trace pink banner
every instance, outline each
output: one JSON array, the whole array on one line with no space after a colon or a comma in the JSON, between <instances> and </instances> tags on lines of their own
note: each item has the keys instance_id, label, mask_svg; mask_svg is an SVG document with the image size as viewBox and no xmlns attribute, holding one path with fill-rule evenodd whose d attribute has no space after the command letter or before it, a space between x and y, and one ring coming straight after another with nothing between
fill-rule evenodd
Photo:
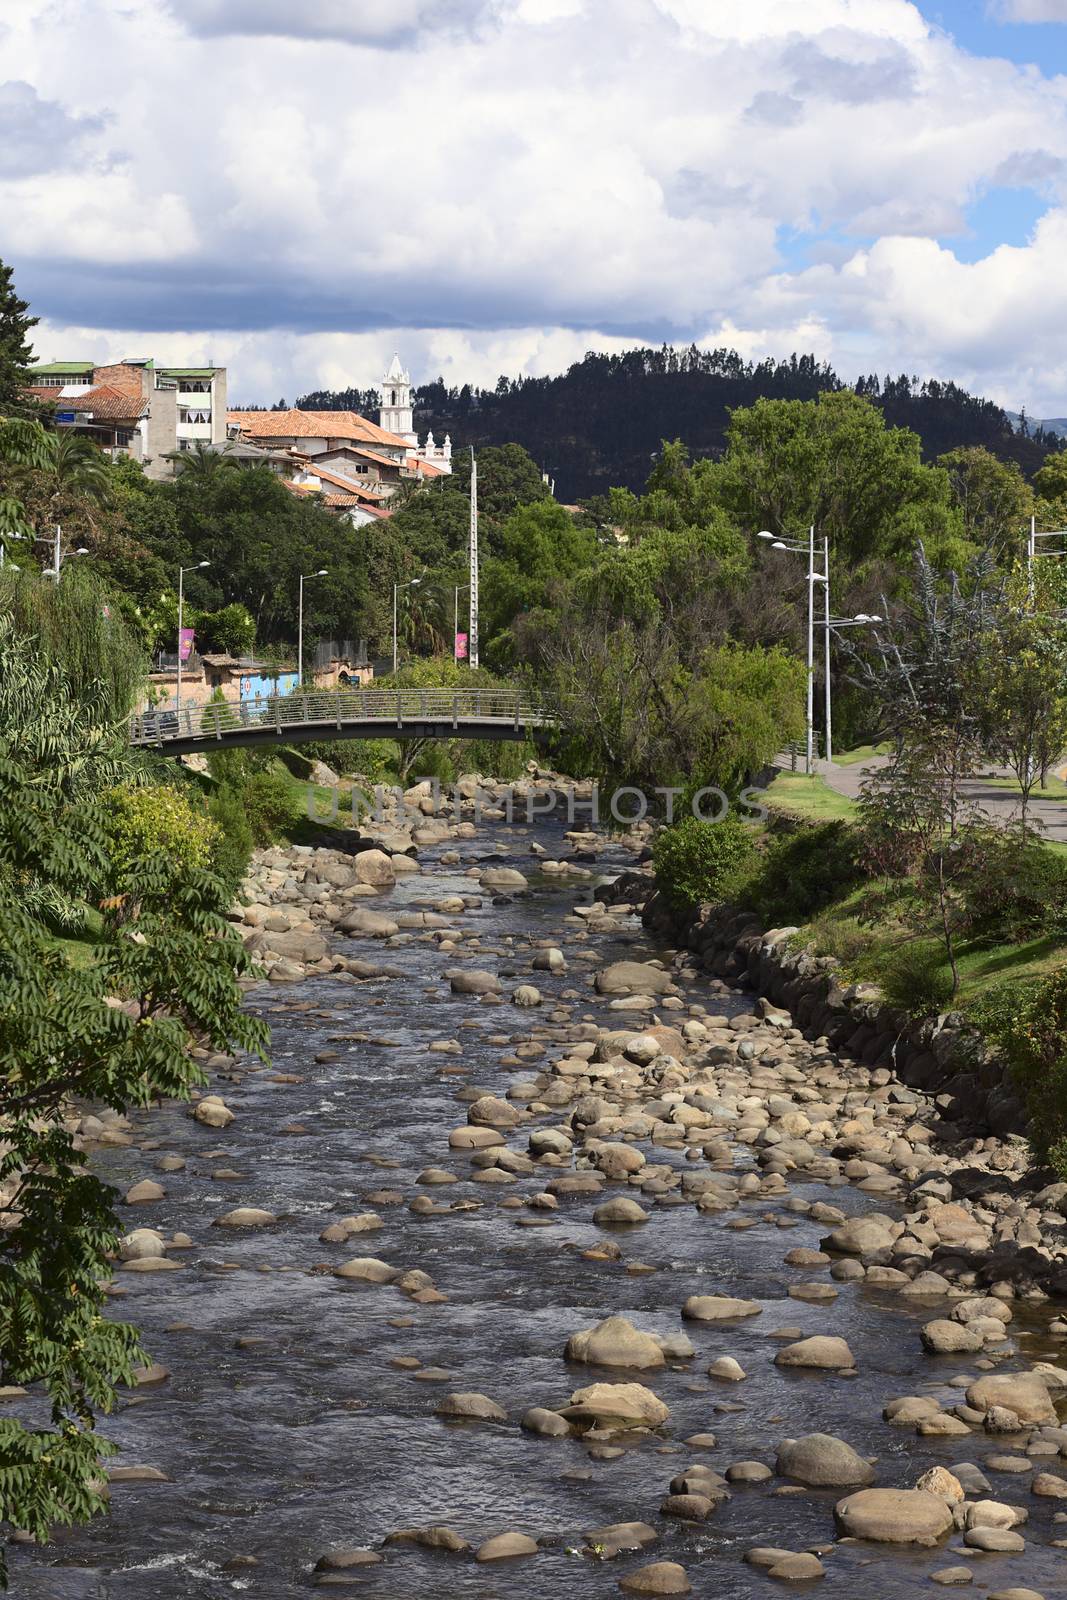
<instances>
[{"instance_id":1,"label":"pink banner","mask_svg":"<svg viewBox=\"0 0 1067 1600\"><path fill-rule=\"evenodd\" d=\"M455 659L459 660L466 659L468 652L468 635L465 633L457 633L455 637Z\"/></svg>"},{"instance_id":2,"label":"pink banner","mask_svg":"<svg viewBox=\"0 0 1067 1600\"><path fill-rule=\"evenodd\" d=\"M179 657L182 662L187 661L192 653L195 635L195 630L191 628L182 628L179 633Z\"/></svg>"}]
</instances>

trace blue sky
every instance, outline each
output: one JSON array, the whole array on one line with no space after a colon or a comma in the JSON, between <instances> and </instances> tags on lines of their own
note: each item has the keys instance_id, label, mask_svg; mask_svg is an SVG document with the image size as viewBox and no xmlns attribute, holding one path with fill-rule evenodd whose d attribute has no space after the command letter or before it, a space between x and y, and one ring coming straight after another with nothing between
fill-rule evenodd
<instances>
[{"instance_id":1,"label":"blue sky","mask_svg":"<svg viewBox=\"0 0 1067 1600\"><path fill-rule=\"evenodd\" d=\"M1011 8L985 4L983 0L920 0L919 8L926 18L949 33L967 51L984 56L1002 56L1020 65L1034 65L1045 75L1067 73L1067 6L1062 7L1064 22L1018 23L1004 20Z\"/></svg>"},{"instance_id":2,"label":"blue sky","mask_svg":"<svg viewBox=\"0 0 1067 1600\"><path fill-rule=\"evenodd\" d=\"M754 358L810 351L844 375L899 370L951 379L1034 416L1067 413L1067 25L1020 19L1067 15L1061 0L650 0L217 0L5 0L0 9L0 254L42 320L36 347L42 359L152 352L167 362L225 361L235 401L267 401L313 388L376 383L397 347L415 376L493 384L498 375L557 371L591 348L617 350L666 338L733 347Z\"/></svg>"}]
</instances>

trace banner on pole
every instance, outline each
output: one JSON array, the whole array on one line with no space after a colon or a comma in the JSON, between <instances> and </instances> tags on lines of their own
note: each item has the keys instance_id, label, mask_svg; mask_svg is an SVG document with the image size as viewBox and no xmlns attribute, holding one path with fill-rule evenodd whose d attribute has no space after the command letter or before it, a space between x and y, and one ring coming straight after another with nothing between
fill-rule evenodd
<instances>
[{"instance_id":1,"label":"banner on pole","mask_svg":"<svg viewBox=\"0 0 1067 1600\"><path fill-rule=\"evenodd\" d=\"M187 661L192 653L195 635L195 630L191 628L182 628L179 633L179 658L183 663Z\"/></svg>"},{"instance_id":2,"label":"banner on pole","mask_svg":"<svg viewBox=\"0 0 1067 1600\"><path fill-rule=\"evenodd\" d=\"M466 659L468 651L468 634L457 632L455 638L455 660L461 660Z\"/></svg>"}]
</instances>

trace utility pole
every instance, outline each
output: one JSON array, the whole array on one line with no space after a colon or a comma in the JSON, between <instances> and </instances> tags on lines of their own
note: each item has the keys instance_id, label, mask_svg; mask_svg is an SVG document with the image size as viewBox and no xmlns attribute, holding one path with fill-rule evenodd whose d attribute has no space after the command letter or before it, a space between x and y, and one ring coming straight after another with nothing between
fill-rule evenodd
<instances>
[{"instance_id":1,"label":"utility pole","mask_svg":"<svg viewBox=\"0 0 1067 1600\"><path fill-rule=\"evenodd\" d=\"M470 527L470 621L468 649L469 664L473 670L479 667L479 585L477 475L475 451L471 446Z\"/></svg>"},{"instance_id":2,"label":"utility pole","mask_svg":"<svg viewBox=\"0 0 1067 1600\"><path fill-rule=\"evenodd\" d=\"M809 530L808 555L808 614L807 669L806 738L806 774L810 776L813 772L814 662L814 588L817 575L815 571L815 529L813 523Z\"/></svg>"},{"instance_id":3,"label":"utility pole","mask_svg":"<svg viewBox=\"0 0 1067 1600\"><path fill-rule=\"evenodd\" d=\"M825 706L825 721L824 760L829 763L832 757L831 707L831 652L830 648L831 626L831 609L829 543L828 536L824 535L824 569L825 627L824 680Z\"/></svg>"}]
</instances>

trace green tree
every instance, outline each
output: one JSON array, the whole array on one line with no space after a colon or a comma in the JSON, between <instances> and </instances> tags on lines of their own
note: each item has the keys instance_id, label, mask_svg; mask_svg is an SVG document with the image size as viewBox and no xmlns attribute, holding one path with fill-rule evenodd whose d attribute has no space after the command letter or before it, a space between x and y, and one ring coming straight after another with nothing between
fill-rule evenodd
<instances>
[{"instance_id":1,"label":"green tree","mask_svg":"<svg viewBox=\"0 0 1067 1600\"><path fill-rule=\"evenodd\" d=\"M147 677L148 663L142 639L124 618L110 591L79 561L65 564L60 583L34 569L14 571L8 566L0 575L0 616L6 617L19 637L33 641L34 647L60 668L71 693L81 704L96 706L104 717L117 723L131 712Z\"/></svg>"},{"instance_id":2,"label":"green tree","mask_svg":"<svg viewBox=\"0 0 1067 1600\"><path fill-rule=\"evenodd\" d=\"M98 709L72 695L58 667L6 622L0 624L0 1113L5 1133L0 1175L10 1225L0 1236L0 1368L9 1384L42 1385L51 1411L47 1425L9 1411L0 1422L0 1518L45 1543L55 1526L85 1520L106 1507L100 1462L115 1448L96 1431L96 1416L112 1409L117 1389L145 1359L135 1328L103 1316L104 1290L121 1231L113 1190L92 1174L61 1113L70 1096L120 1110L163 1096L184 1096L201 1077L187 1050L194 1035L219 1047L263 1048L264 1030L242 1012L239 978L251 965L240 941L225 919L226 899L221 881L198 868L177 874L157 856L128 861L118 879L107 852L108 791L128 758ZM75 962L53 937L45 898L28 891L35 887L100 907L101 927L91 962ZM135 905L139 939L131 939L125 919Z\"/></svg>"},{"instance_id":3,"label":"green tree","mask_svg":"<svg viewBox=\"0 0 1067 1600\"><path fill-rule=\"evenodd\" d=\"M1034 497L1017 464L1000 460L983 446L960 447L941 456L937 464L948 473L953 499L961 514L963 536L976 547L991 549L1001 560L1019 550L1024 526L1033 509Z\"/></svg>"},{"instance_id":4,"label":"green tree","mask_svg":"<svg viewBox=\"0 0 1067 1600\"><path fill-rule=\"evenodd\" d=\"M744 529L795 535L815 524L819 538L829 536L837 570L856 568L875 559L897 560L923 536L934 553L958 553L952 537L958 535L959 519L952 509L947 471L922 464L920 437L906 428L887 428L881 411L852 392L821 393L815 401L760 400L731 414L726 455L714 473L723 505Z\"/></svg>"},{"instance_id":5,"label":"green tree","mask_svg":"<svg viewBox=\"0 0 1067 1600\"><path fill-rule=\"evenodd\" d=\"M488 546L492 545L495 533L520 507L549 498L550 494L539 467L524 447L516 443L482 446L476 451L480 528L484 523ZM458 450L453 461L453 473L448 481L451 492L465 502L469 501L470 479L470 453L466 450Z\"/></svg>"},{"instance_id":6,"label":"green tree","mask_svg":"<svg viewBox=\"0 0 1067 1600\"><path fill-rule=\"evenodd\" d=\"M974 681L979 703L985 749L1011 769L1021 787L1021 827L1027 828L1031 792L1038 782L1044 783L1049 769L1067 748L1067 629L1061 612L1033 608L1025 592L1025 584L1017 577L1014 596L1006 593L981 640Z\"/></svg>"},{"instance_id":7,"label":"green tree","mask_svg":"<svg viewBox=\"0 0 1067 1600\"><path fill-rule=\"evenodd\" d=\"M509 628L517 615L544 606L557 586L567 586L579 572L592 564L598 550L594 534L554 501L547 499L516 509L502 527L496 541L496 552L484 562L482 581L482 615L485 625L488 654L495 664L506 665L511 658Z\"/></svg>"},{"instance_id":8,"label":"green tree","mask_svg":"<svg viewBox=\"0 0 1067 1600\"><path fill-rule=\"evenodd\" d=\"M166 459L173 463L175 475L205 483L213 483L219 474L235 470L241 465L232 453L232 446L227 444L222 450L216 450L202 440L197 440L191 450L178 450L167 454Z\"/></svg>"},{"instance_id":9,"label":"green tree","mask_svg":"<svg viewBox=\"0 0 1067 1600\"><path fill-rule=\"evenodd\" d=\"M238 602L234 602L214 612L200 612L191 619L195 626L198 648L225 652L238 656L251 650L255 642L255 623L246 606Z\"/></svg>"},{"instance_id":10,"label":"green tree","mask_svg":"<svg viewBox=\"0 0 1067 1600\"><path fill-rule=\"evenodd\" d=\"M41 409L24 393L28 378L27 369L32 357L30 333L40 319L28 315L28 303L20 298L14 287L12 268L0 261L0 419L36 417Z\"/></svg>"}]
</instances>

